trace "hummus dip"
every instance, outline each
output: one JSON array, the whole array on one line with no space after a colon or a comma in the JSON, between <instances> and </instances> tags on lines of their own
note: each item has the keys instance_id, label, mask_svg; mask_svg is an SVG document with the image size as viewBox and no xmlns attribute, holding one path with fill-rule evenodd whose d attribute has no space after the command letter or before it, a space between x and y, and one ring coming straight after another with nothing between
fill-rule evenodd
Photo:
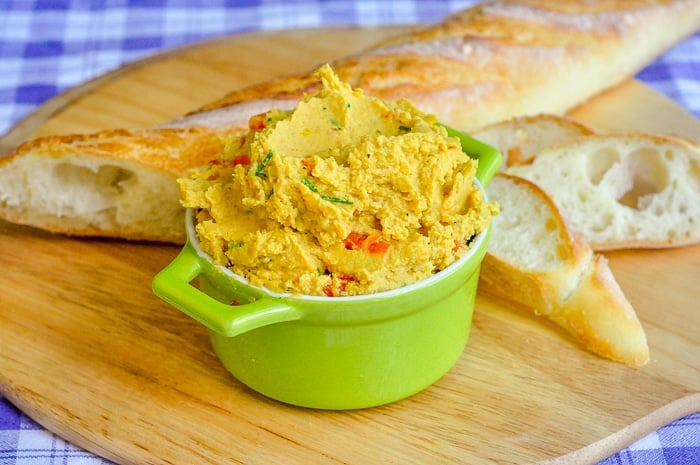
<instances>
[{"instance_id":1,"label":"hummus dip","mask_svg":"<svg viewBox=\"0 0 700 465\"><path fill-rule=\"evenodd\" d=\"M488 225L498 207L483 200L481 191L473 184L477 162L463 153L458 139L449 137L433 115L424 114L407 101L385 102L342 83L327 64L315 71L323 86L317 95L306 96L293 111L274 110L251 118L247 135L226 140L219 158L179 180L184 206L196 209L196 230L202 249L210 254L215 264L224 265L253 284L280 293L337 296L366 294L393 289L426 278L446 267L468 251L471 239Z\"/></svg>"}]
</instances>

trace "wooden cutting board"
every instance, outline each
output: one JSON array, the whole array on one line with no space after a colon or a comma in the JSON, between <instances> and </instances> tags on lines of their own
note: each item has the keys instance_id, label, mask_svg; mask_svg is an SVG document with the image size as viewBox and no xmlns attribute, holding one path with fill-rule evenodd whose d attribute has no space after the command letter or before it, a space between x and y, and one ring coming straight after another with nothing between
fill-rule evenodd
<instances>
[{"instance_id":1,"label":"wooden cutting board","mask_svg":"<svg viewBox=\"0 0 700 465\"><path fill-rule=\"evenodd\" d=\"M363 464L490 463L594 463L671 420L700 410L700 246L658 251L626 251L607 254L619 282L636 309L649 337L652 362L637 370L599 358L587 352L556 327L521 311L478 297L470 344L454 369L432 387L408 399L384 407L346 412L317 411L284 405L255 394L226 373L211 350L206 329L151 294L151 278L177 254L179 247L108 240L74 239L0 222L0 392L35 420L73 443L121 464L300 464L323 463ZM145 60L99 78L46 103L1 139L3 151L34 135L158 124L214 99L239 86L320 63L363 48L402 28L291 31L233 36L182 48ZM670 101L633 80L593 100L572 115L600 129L638 129L699 137L700 123Z\"/></svg>"}]
</instances>

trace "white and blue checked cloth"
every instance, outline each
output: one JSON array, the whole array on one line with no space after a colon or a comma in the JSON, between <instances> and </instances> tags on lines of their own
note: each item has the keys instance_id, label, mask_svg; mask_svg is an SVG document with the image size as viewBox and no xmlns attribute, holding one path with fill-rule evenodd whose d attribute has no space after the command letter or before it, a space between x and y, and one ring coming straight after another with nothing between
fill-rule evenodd
<instances>
[{"instance_id":1,"label":"white and blue checked cloth","mask_svg":"<svg viewBox=\"0 0 700 465\"><path fill-rule=\"evenodd\" d=\"M216 36L250 31L333 26L338 25L372 26L437 21L448 13L473 5L475 0L385 0L379 1L301 0L0 0L0 135L43 102L61 92L124 64L167 49ZM39 426L0 395L0 465L93 465L110 463L70 444ZM700 465L700 412L671 423L603 461L598 465ZM700 118L700 32L670 50L636 76Z\"/></svg>"}]
</instances>

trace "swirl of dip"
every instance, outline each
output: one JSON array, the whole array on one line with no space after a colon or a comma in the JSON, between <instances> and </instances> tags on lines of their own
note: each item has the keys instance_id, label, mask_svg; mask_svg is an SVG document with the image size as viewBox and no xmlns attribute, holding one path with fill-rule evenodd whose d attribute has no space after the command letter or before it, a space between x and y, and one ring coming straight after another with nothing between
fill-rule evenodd
<instances>
[{"instance_id":1,"label":"swirl of dip","mask_svg":"<svg viewBox=\"0 0 700 465\"><path fill-rule=\"evenodd\" d=\"M217 264L224 265L253 284L276 292L333 296L366 294L392 289L426 278L454 262L469 249L470 240L487 226L498 207L483 200L482 193L473 183L477 162L463 153L458 139L449 137L433 115L424 114L407 101L388 102L369 96L341 81L327 64L315 71L323 86L317 95L307 96L291 111L274 110L251 118L249 133L225 140L219 157L179 181L184 206L197 210L196 230L201 246Z\"/></svg>"}]
</instances>

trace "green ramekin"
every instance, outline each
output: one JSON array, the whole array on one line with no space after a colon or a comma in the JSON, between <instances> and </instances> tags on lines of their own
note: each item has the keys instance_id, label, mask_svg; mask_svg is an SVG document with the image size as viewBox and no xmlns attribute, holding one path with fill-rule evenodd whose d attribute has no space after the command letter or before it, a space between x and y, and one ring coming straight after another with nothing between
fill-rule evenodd
<instances>
[{"instance_id":1,"label":"green ramekin","mask_svg":"<svg viewBox=\"0 0 700 465\"><path fill-rule=\"evenodd\" d=\"M480 267L488 245L490 227L478 235L465 256L431 277L394 290L361 296L341 297L282 295L249 285L245 280L224 267L212 264L210 257L200 249L196 235L193 211L187 211L187 243L177 257L153 278L153 290L155 294L204 325L210 330L212 345L223 366L241 382L259 393L282 402L300 406L324 409L355 409L381 405L407 397L428 387L450 370L465 349L469 336ZM448 128L449 133L460 138L464 152L479 160L476 186L487 185L503 159L498 151L472 138ZM195 287L191 282L199 277L199 286Z\"/></svg>"}]
</instances>

